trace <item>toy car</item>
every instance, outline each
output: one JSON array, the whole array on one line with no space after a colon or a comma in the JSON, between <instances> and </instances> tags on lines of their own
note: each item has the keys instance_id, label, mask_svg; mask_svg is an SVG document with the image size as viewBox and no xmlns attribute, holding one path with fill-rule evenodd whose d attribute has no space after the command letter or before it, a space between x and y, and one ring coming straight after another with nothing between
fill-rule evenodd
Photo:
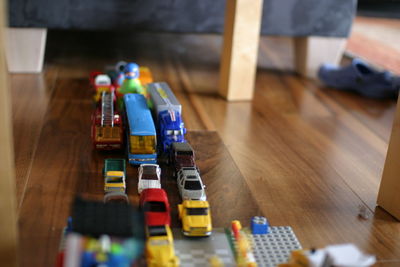
<instances>
[{"instance_id":1,"label":"toy car","mask_svg":"<svg viewBox=\"0 0 400 267\"><path fill-rule=\"evenodd\" d=\"M183 200L187 199L194 200L206 200L205 187L198 172L197 168L193 167L183 167L178 171L177 176L177 182L179 191L181 196Z\"/></svg>"},{"instance_id":2,"label":"toy car","mask_svg":"<svg viewBox=\"0 0 400 267\"><path fill-rule=\"evenodd\" d=\"M208 201L192 200L185 200L180 204L178 206L179 213L179 217L182 222L182 231L184 235L189 236L207 236L211 235L212 231L212 227L210 210Z\"/></svg>"},{"instance_id":3,"label":"toy car","mask_svg":"<svg viewBox=\"0 0 400 267\"><path fill-rule=\"evenodd\" d=\"M174 168L174 177L178 171L183 167L196 167L195 160L195 155L193 150L190 144L186 142L173 142L171 146L171 150L169 162L173 164Z\"/></svg>"},{"instance_id":4,"label":"toy car","mask_svg":"<svg viewBox=\"0 0 400 267\"><path fill-rule=\"evenodd\" d=\"M170 207L168 199L166 192L162 189L154 188L149 189L144 189L140 197L140 206L144 212L146 225L150 226L165 225L170 225Z\"/></svg>"},{"instance_id":5,"label":"toy car","mask_svg":"<svg viewBox=\"0 0 400 267\"><path fill-rule=\"evenodd\" d=\"M170 227L167 225L160 226L151 226L147 227L146 258L148 267L174 267L179 266L179 260L175 253L172 233Z\"/></svg>"},{"instance_id":6,"label":"toy car","mask_svg":"<svg viewBox=\"0 0 400 267\"><path fill-rule=\"evenodd\" d=\"M104 190L106 193L109 192L120 192L124 193L126 188L126 181L125 183L126 175L126 166L125 159L106 159L105 162L103 171L104 179Z\"/></svg>"},{"instance_id":7,"label":"toy car","mask_svg":"<svg viewBox=\"0 0 400 267\"><path fill-rule=\"evenodd\" d=\"M139 172L138 179L138 193L140 194L144 189L155 188L161 188L160 175L161 177L161 168L156 164L140 164L138 172Z\"/></svg>"}]
</instances>

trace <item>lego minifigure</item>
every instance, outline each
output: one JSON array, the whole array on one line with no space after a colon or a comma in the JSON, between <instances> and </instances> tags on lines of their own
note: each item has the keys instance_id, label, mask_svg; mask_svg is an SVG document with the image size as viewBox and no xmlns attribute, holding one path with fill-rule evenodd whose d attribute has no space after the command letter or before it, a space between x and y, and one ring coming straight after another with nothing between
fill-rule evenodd
<instances>
[{"instance_id":1,"label":"lego minifigure","mask_svg":"<svg viewBox=\"0 0 400 267\"><path fill-rule=\"evenodd\" d=\"M135 63L127 63L124 70L125 76L125 78L120 88L118 89L120 93L124 95L128 93L130 93L143 94L144 92L143 88L139 79L139 66Z\"/></svg>"}]
</instances>

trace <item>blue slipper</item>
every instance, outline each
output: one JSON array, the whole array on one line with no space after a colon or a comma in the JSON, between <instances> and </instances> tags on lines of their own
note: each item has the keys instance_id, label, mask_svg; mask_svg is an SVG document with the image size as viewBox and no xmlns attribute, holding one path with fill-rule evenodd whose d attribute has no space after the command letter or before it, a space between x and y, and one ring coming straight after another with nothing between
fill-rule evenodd
<instances>
[{"instance_id":1,"label":"blue slipper","mask_svg":"<svg viewBox=\"0 0 400 267\"><path fill-rule=\"evenodd\" d=\"M350 65L342 67L326 64L321 66L318 72L318 76L321 81L328 86L341 90L347 90L356 92L364 96L372 98L393 98L397 97L400 86L400 78L393 75L388 71L381 72L374 69L359 59L354 59Z\"/></svg>"}]
</instances>

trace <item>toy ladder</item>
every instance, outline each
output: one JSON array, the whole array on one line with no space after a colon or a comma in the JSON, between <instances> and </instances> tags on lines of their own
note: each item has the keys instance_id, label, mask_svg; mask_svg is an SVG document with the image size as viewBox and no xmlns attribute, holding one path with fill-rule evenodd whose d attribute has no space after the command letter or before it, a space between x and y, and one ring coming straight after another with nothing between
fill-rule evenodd
<instances>
[{"instance_id":1,"label":"toy ladder","mask_svg":"<svg viewBox=\"0 0 400 267\"><path fill-rule=\"evenodd\" d=\"M104 90L102 93L102 109L101 126L109 126L113 127L114 125L114 114L113 95L114 97L113 92L109 93L106 93Z\"/></svg>"}]
</instances>

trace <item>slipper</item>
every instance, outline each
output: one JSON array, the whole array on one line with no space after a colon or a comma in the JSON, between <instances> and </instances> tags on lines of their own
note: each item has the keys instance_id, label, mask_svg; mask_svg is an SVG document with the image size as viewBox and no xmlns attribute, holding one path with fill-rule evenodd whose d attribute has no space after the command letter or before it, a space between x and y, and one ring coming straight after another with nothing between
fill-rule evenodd
<instances>
[{"instance_id":1,"label":"slipper","mask_svg":"<svg viewBox=\"0 0 400 267\"><path fill-rule=\"evenodd\" d=\"M387 71L382 72L374 69L359 59L354 59L350 65L342 67L329 64L325 64L321 66L318 72L318 78L326 85L341 90L345 90L357 92L361 95L372 98L395 98L398 96L398 92L400 88L400 78L393 75Z\"/></svg>"}]
</instances>

